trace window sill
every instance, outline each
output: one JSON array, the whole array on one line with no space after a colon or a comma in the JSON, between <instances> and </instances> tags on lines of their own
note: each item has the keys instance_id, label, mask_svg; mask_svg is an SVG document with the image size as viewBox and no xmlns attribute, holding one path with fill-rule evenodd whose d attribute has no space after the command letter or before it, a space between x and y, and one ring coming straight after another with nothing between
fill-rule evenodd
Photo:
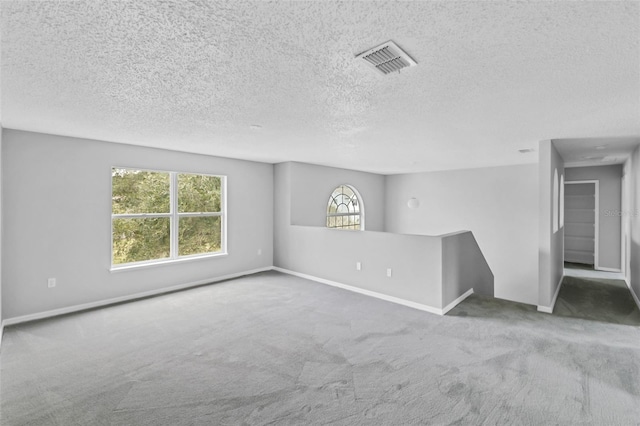
<instances>
[{"instance_id":1,"label":"window sill","mask_svg":"<svg viewBox=\"0 0 640 426\"><path fill-rule=\"evenodd\" d=\"M122 272L126 271L150 268L161 266L165 266L178 264L200 260L227 256L228 252L221 252L202 255L196 255L175 259L171 259L148 262L133 263L115 266L113 266L108 270L112 273Z\"/></svg>"}]
</instances>

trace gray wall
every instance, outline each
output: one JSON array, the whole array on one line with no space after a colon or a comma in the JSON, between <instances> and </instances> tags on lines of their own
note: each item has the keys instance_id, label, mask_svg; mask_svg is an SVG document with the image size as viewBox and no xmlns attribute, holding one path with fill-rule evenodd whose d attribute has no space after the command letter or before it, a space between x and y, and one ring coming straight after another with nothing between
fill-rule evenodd
<instances>
[{"instance_id":1,"label":"gray wall","mask_svg":"<svg viewBox=\"0 0 640 426\"><path fill-rule=\"evenodd\" d=\"M274 167L274 244L274 266L356 287L362 290L374 292L440 309L477 284L479 292L492 292L493 278L469 231L448 237L417 235L404 235L371 231L384 228L385 178L379 175L299 163L281 163ZM353 185L361 194L366 216L367 232L326 229L325 218L327 201L333 189L343 183ZM451 270L462 263L468 267L461 272ZM443 268L447 268L446 288L444 288ZM392 268L392 277L387 277L386 268ZM361 262L362 270L356 270L356 262ZM462 241L466 247L459 246ZM473 268L474 274L468 273Z\"/></svg>"},{"instance_id":2,"label":"gray wall","mask_svg":"<svg viewBox=\"0 0 640 426\"><path fill-rule=\"evenodd\" d=\"M273 165L191 154L164 150L10 130L5 130L2 151L2 180L4 184L3 287L3 316L9 318L196 282L272 265L273 229ZM228 256L218 257L110 273L111 204L110 195L111 167L115 165L129 167L221 174L228 176ZM57 277L57 288L47 289L47 277ZM257 250L262 248L262 255L258 257Z\"/></svg>"},{"instance_id":3,"label":"gray wall","mask_svg":"<svg viewBox=\"0 0 640 426\"><path fill-rule=\"evenodd\" d=\"M538 215L539 225L539 293L538 306L548 309L553 308L553 300L563 275L564 241L564 228L560 228L557 232L553 232L553 197L554 171L557 170L559 183L564 173L564 162L551 141L541 141L539 145L539 211Z\"/></svg>"},{"instance_id":4,"label":"gray wall","mask_svg":"<svg viewBox=\"0 0 640 426\"><path fill-rule=\"evenodd\" d=\"M493 276L471 233L467 231L441 236L408 235L369 231L349 231L329 229L323 227L291 225L289 229L290 237L290 252L285 269L350 286L367 292L371 292L438 309L444 308L470 289L480 294L493 296ZM387 276L387 267L392 270L391 277ZM355 267L358 261L361 265L361 271Z\"/></svg>"},{"instance_id":5,"label":"gray wall","mask_svg":"<svg viewBox=\"0 0 640 426\"><path fill-rule=\"evenodd\" d=\"M538 170L536 165L513 166L395 175L388 176L386 184L385 227L387 232L429 235L439 235L464 230L471 230L495 277L495 297L536 305L538 301L538 245L537 241L538 205ZM412 209L407 206L407 200L413 196L420 200L420 208Z\"/></svg>"},{"instance_id":6,"label":"gray wall","mask_svg":"<svg viewBox=\"0 0 640 426\"><path fill-rule=\"evenodd\" d=\"M622 192L622 165L611 165L609 166L566 168L565 173L565 181L594 180L599 180L599 241L598 245L599 257L599 264L595 267L600 267L621 270L621 231L622 217L616 214L612 216L611 212L621 212L622 204L621 200Z\"/></svg>"},{"instance_id":7,"label":"gray wall","mask_svg":"<svg viewBox=\"0 0 640 426\"><path fill-rule=\"evenodd\" d=\"M460 296L472 288L476 294L494 297L494 277L472 233L468 230L444 236L442 242L442 280L443 306L447 306Z\"/></svg>"},{"instance_id":8,"label":"gray wall","mask_svg":"<svg viewBox=\"0 0 640 426\"><path fill-rule=\"evenodd\" d=\"M493 277L471 232L462 232L447 236L401 235L388 232L372 232L384 229L385 197L385 176L293 162L276 164L274 172L274 266L345 284L362 289L441 309L471 288L480 293L493 295ZM325 220L327 201L333 189L341 184L353 185L362 197L366 218L366 232L327 229ZM356 262L361 262L362 271L356 271ZM392 278L386 275L387 267L392 269Z\"/></svg>"},{"instance_id":9,"label":"gray wall","mask_svg":"<svg viewBox=\"0 0 640 426\"><path fill-rule=\"evenodd\" d=\"M2 247L3 243L2 222L2 195L3 191L2 170L3 131L3 129L0 122L0 345L1 343L3 326L2 325L3 318L2 301L2 294L3 290L2 281Z\"/></svg>"},{"instance_id":10,"label":"gray wall","mask_svg":"<svg viewBox=\"0 0 640 426\"><path fill-rule=\"evenodd\" d=\"M289 262L285 269L325 279L439 309L443 307L442 302L442 240L438 237L403 235L370 231L354 231L329 229L325 227L299 226L292 225L290 229L291 237L291 246ZM361 262L362 267L360 271L356 270L356 262ZM387 268L392 268L392 277L387 276Z\"/></svg>"},{"instance_id":11,"label":"gray wall","mask_svg":"<svg viewBox=\"0 0 640 426\"><path fill-rule=\"evenodd\" d=\"M325 227L327 203L333 190L340 184L349 184L356 188L362 197L366 220L366 229L373 231L384 231L384 211L385 197L384 176L380 175L337 168L320 166L302 163L288 162L275 165L274 176L274 265L291 270L289 260L292 254L290 225L300 225Z\"/></svg>"},{"instance_id":12,"label":"gray wall","mask_svg":"<svg viewBox=\"0 0 640 426\"><path fill-rule=\"evenodd\" d=\"M276 164L274 168L273 184L274 190L274 202L273 231L274 245L273 252L274 266L278 266L286 268L289 264L290 252L290 235L289 228L291 224L291 172L292 162Z\"/></svg>"},{"instance_id":13,"label":"gray wall","mask_svg":"<svg viewBox=\"0 0 640 426\"><path fill-rule=\"evenodd\" d=\"M342 184L352 185L361 195L364 208L366 224L365 229L372 231L384 231L384 215L385 195L384 176L380 175L337 168L320 166L302 163L292 162L290 166L291 180L291 224L296 225L319 226L326 227L326 211L329 198L335 188Z\"/></svg>"}]
</instances>

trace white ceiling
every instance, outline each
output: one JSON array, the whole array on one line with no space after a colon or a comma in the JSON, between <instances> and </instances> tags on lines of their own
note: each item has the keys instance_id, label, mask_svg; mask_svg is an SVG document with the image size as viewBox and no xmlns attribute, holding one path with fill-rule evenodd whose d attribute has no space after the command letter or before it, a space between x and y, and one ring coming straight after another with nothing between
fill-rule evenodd
<instances>
[{"instance_id":1,"label":"white ceiling","mask_svg":"<svg viewBox=\"0 0 640 426\"><path fill-rule=\"evenodd\" d=\"M565 167L578 167L603 165L622 164L640 144L640 137L634 138L584 138L555 140L554 144L558 152L565 162Z\"/></svg>"},{"instance_id":2,"label":"white ceiling","mask_svg":"<svg viewBox=\"0 0 640 426\"><path fill-rule=\"evenodd\" d=\"M392 173L478 167L537 162L537 153L519 154L518 149L535 147L542 139L636 137L640 135L640 2L482 2L406 1L402 2L326 1L299 2L127 1L2 1L1 121L4 127L270 162L293 160L384 173ZM355 55L392 38L418 62L418 66L384 77L355 59Z\"/></svg>"}]
</instances>

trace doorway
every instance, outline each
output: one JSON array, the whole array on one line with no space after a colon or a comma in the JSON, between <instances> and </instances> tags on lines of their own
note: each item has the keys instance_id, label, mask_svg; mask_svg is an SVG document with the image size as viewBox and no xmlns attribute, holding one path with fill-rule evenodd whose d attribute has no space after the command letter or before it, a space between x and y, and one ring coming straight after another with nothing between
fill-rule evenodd
<instances>
[{"instance_id":1,"label":"doorway","mask_svg":"<svg viewBox=\"0 0 640 426\"><path fill-rule=\"evenodd\" d=\"M599 181L595 180L588 181L565 181L564 200L564 258L565 262L586 268L593 269L598 267L599 202Z\"/></svg>"}]
</instances>

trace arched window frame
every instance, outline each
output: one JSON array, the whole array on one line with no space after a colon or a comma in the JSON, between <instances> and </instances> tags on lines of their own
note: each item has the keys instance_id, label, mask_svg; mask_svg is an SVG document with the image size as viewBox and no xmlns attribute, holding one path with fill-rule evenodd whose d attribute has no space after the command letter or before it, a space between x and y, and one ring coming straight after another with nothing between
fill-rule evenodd
<instances>
[{"instance_id":1,"label":"arched window frame","mask_svg":"<svg viewBox=\"0 0 640 426\"><path fill-rule=\"evenodd\" d=\"M332 229L365 230L365 209L362 197L358 191L354 186L347 184L341 184L334 189L328 199L326 215L326 227ZM358 216L359 224L359 228L353 228L350 226L344 226L344 218L350 216ZM331 212L331 206L335 205L337 210L338 206L343 204L347 207L347 212ZM344 193L344 188L348 188L353 194L352 196ZM348 197L349 203L344 203L345 199L339 200L337 199L342 196L343 197ZM338 218L342 218L339 227L336 223Z\"/></svg>"}]
</instances>

